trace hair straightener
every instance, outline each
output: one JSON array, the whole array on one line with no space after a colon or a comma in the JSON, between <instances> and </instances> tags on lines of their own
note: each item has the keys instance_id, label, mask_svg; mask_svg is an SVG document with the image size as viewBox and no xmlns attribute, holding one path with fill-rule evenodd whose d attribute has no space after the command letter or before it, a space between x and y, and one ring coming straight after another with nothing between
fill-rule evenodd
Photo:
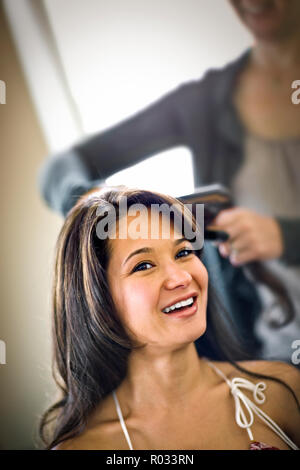
<instances>
[{"instance_id":1,"label":"hair straightener","mask_svg":"<svg viewBox=\"0 0 300 470\"><path fill-rule=\"evenodd\" d=\"M192 204L193 214L195 214L195 210L196 204L204 204L204 237L206 240L221 241L226 241L228 238L228 234L213 227L212 222L221 210L229 208L233 206L233 202L228 188L220 184L213 184L195 188L194 192L190 194L177 197L178 200L185 204Z\"/></svg>"}]
</instances>

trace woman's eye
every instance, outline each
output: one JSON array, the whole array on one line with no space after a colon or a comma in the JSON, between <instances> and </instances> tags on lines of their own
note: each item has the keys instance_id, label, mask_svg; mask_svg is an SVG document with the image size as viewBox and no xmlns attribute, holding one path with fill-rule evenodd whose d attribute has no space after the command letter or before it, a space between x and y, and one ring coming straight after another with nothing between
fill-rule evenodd
<instances>
[{"instance_id":1,"label":"woman's eye","mask_svg":"<svg viewBox=\"0 0 300 470\"><path fill-rule=\"evenodd\" d=\"M183 249L181 250L180 250L178 254L175 256L184 257L185 257L189 255L190 254L194 253L194 250L190 249ZM183 256L178 256L182 253L184 253Z\"/></svg>"},{"instance_id":2,"label":"woman's eye","mask_svg":"<svg viewBox=\"0 0 300 470\"><path fill-rule=\"evenodd\" d=\"M147 270L147 267L146 269L142 269L144 268L142 267L147 265L151 267L152 265L152 264L148 262L144 262L139 264L132 270L132 272L141 271Z\"/></svg>"}]
</instances>

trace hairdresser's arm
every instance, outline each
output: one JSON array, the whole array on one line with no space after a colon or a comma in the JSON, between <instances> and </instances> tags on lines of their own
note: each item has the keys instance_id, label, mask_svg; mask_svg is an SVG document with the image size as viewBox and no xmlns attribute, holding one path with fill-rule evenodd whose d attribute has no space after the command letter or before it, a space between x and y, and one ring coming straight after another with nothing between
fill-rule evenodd
<instances>
[{"instance_id":1,"label":"hairdresser's arm","mask_svg":"<svg viewBox=\"0 0 300 470\"><path fill-rule=\"evenodd\" d=\"M275 219L279 225L282 234L284 250L281 258L283 262L287 264L292 265L300 264L300 218L291 219L280 217L275 218Z\"/></svg>"},{"instance_id":2,"label":"hairdresser's arm","mask_svg":"<svg viewBox=\"0 0 300 470\"><path fill-rule=\"evenodd\" d=\"M137 163L150 156L169 148L185 144L181 120L181 108L188 105L190 94L188 85L182 85L142 111L130 118L113 127L77 144L70 149L47 159L40 170L38 178L39 189L47 204L53 209L65 216L80 196L95 186L104 186L106 178L114 173Z\"/></svg>"}]
</instances>

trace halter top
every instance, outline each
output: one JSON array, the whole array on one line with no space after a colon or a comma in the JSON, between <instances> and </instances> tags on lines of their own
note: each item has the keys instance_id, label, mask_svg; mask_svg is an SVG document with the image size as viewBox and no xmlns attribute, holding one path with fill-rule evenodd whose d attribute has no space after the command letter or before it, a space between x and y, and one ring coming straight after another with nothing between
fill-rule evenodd
<instances>
[{"instance_id":1,"label":"halter top","mask_svg":"<svg viewBox=\"0 0 300 470\"><path fill-rule=\"evenodd\" d=\"M265 401L265 396L263 392L266 388L266 384L263 382L259 382L255 384L245 378L236 377L231 380L228 379L223 372L212 363L210 361L206 360L208 364L219 376L225 380L229 387L233 396L235 404L235 419L239 427L246 429L250 440L250 450L280 450L276 447L274 447L259 441L255 441L252 434L251 427L254 421L254 413L267 425L293 450L300 450L297 446L272 419L265 413L252 401L242 392L242 388L253 392L254 401L259 404L263 404ZM134 450L122 413L120 405L115 390L112 393L121 426L130 450ZM245 411L246 411L248 415L247 417Z\"/></svg>"}]
</instances>

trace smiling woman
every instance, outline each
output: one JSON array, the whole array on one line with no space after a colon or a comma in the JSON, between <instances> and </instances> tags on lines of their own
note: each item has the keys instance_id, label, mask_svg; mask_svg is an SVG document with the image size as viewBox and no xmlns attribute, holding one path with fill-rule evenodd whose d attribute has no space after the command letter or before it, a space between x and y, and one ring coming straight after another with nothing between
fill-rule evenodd
<instances>
[{"instance_id":1,"label":"smiling woman","mask_svg":"<svg viewBox=\"0 0 300 470\"><path fill-rule=\"evenodd\" d=\"M162 351L197 339L204 333L206 326L206 312L208 283L206 270L203 264L192 248L192 243L171 227L169 238L145 239L133 239L129 237L122 239L110 240L111 254L107 272L109 288L123 325L127 327L129 334L147 345L147 349ZM140 223L145 226L153 226L153 220L148 222L152 215L150 208L148 213ZM184 305L186 300L191 301L191 306ZM129 224L132 217L126 217ZM124 220L120 220L120 226L124 224Z\"/></svg>"},{"instance_id":2,"label":"smiling woman","mask_svg":"<svg viewBox=\"0 0 300 470\"><path fill-rule=\"evenodd\" d=\"M275 447L279 449L298 448L291 438L299 443L299 373L294 367L281 363L234 361L243 355L235 338L234 327L227 322L226 313L218 303L203 262L203 248L195 250L192 242L182 231L183 224L178 223L182 218L196 233L199 228L191 213L184 210L184 206L175 199L165 195L148 191L112 188L104 190L96 190L80 198L68 215L58 237L53 295L53 328L54 356L53 371L62 396L43 416L40 429L47 449L179 449L245 449L250 448L255 450ZM97 236L97 225L103 216L99 214L99 207L111 204L117 212L115 238ZM127 198L128 209L138 203L147 208L139 219L139 225L148 227L141 237L133 236L129 229L136 216L128 213L121 217L119 209L123 197ZM166 215L162 214L156 219L158 237L152 238L149 229L153 224L152 204L165 204L169 206L177 203L177 217L171 212L167 233L164 223ZM268 379L267 401L263 392L267 386L264 382L252 383L246 376ZM217 349L222 362L207 359L213 349ZM248 396L252 390L254 402ZM260 418L254 423L254 414ZM237 369L242 374L236 378Z\"/></svg>"}]
</instances>

